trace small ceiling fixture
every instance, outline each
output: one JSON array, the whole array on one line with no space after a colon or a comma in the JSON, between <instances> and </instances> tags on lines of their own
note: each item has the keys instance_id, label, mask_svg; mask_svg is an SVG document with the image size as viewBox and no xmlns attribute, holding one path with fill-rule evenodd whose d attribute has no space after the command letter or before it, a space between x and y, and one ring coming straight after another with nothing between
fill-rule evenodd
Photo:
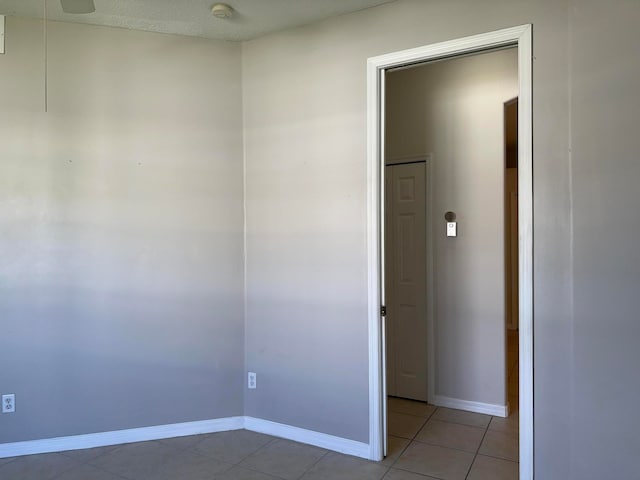
<instances>
[{"instance_id":1,"label":"small ceiling fixture","mask_svg":"<svg viewBox=\"0 0 640 480\"><path fill-rule=\"evenodd\" d=\"M214 16L218 18L226 19L231 18L234 14L233 8L226 4L218 3L213 6L211 11Z\"/></svg>"},{"instance_id":2,"label":"small ceiling fixture","mask_svg":"<svg viewBox=\"0 0 640 480\"><path fill-rule=\"evenodd\" d=\"M86 14L95 12L95 5L93 0L61 0L61 5L64 12L70 14Z\"/></svg>"}]
</instances>

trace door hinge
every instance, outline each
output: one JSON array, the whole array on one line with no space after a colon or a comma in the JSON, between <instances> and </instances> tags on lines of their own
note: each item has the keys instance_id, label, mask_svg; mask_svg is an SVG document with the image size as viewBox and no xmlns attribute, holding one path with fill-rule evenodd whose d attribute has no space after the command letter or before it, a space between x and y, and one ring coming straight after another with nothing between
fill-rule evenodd
<instances>
[{"instance_id":1,"label":"door hinge","mask_svg":"<svg viewBox=\"0 0 640 480\"><path fill-rule=\"evenodd\" d=\"M387 311L386 306L382 305L380 308L380 315L384 317L385 315L386 317Z\"/></svg>"}]
</instances>

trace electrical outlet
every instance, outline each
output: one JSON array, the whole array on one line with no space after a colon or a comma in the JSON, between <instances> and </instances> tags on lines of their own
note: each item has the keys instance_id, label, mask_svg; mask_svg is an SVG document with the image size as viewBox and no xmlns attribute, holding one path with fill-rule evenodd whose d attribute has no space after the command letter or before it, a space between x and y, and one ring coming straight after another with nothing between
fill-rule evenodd
<instances>
[{"instance_id":1,"label":"electrical outlet","mask_svg":"<svg viewBox=\"0 0 640 480\"><path fill-rule=\"evenodd\" d=\"M255 372L248 372L248 388L251 389L256 389L257 387L257 376Z\"/></svg>"},{"instance_id":2,"label":"electrical outlet","mask_svg":"<svg viewBox=\"0 0 640 480\"><path fill-rule=\"evenodd\" d=\"M6 395L2 395L2 413L14 413L15 411L15 394L4 394Z\"/></svg>"}]
</instances>

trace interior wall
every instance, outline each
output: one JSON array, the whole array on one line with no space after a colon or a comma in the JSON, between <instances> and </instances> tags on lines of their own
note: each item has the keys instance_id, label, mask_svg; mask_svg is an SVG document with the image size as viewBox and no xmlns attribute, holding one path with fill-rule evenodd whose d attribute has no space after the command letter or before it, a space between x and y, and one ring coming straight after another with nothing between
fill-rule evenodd
<instances>
[{"instance_id":1,"label":"interior wall","mask_svg":"<svg viewBox=\"0 0 640 480\"><path fill-rule=\"evenodd\" d=\"M247 286L246 351L248 368L258 373L260 387L246 394L246 414L361 441L368 442L368 366L366 202L366 61L368 57L527 23L534 24L534 193L535 422L536 468L540 479L569 479L570 393L566 380L571 375L571 355L566 347L571 337L568 126L567 3L549 0L424 2L420 0L401 0L391 4L257 39L243 44L243 85L247 198Z\"/></svg>"},{"instance_id":2,"label":"interior wall","mask_svg":"<svg viewBox=\"0 0 640 480\"><path fill-rule=\"evenodd\" d=\"M633 0L605 3L595 0L571 1L571 64L571 146L574 243L573 279L574 285L574 319L571 344L573 371L570 379L573 396L573 407L571 413L573 478L638 478L637 453L640 449L640 417L637 413L640 397L637 368L640 363L640 325L639 318L640 252L637 245L640 232L639 150L640 100L638 89L640 74L640 56L636 53L640 40L640 5Z\"/></svg>"},{"instance_id":3,"label":"interior wall","mask_svg":"<svg viewBox=\"0 0 640 480\"><path fill-rule=\"evenodd\" d=\"M16 414L0 416L0 443L232 416L243 414L243 204L240 46L236 44L102 27L51 22L48 26L48 113L44 113L43 37L41 21L7 16L6 55L0 55L0 321L0 393L16 393Z\"/></svg>"},{"instance_id":4,"label":"interior wall","mask_svg":"<svg viewBox=\"0 0 640 480\"><path fill-rule=\"evenodd\" d=\"M599 1L505 0L431 2L400 0L392 4L258 39L243 46L243 85L246 150L248 273L246 360L259 376L259 389L247 392L245 413L362 441L368 441L368 372L366 294L366 59L372 56L525 23L533 23L534 231L534 403L536 479L636 478L638 441L637 337L637 203L639 98L635 93L640 67L636 50L640 10L634 0ZM0 218L1 358L0 389L17 392L17 413L0 417L2 442L238 414L242 411L242 199L240 107L237 46L199 40L93 27L51 25L50 113L43 115L41 26L37 21L7 19L7 54L0 57Z\"/></svg>"},{"instance_id":5,"label":"interior wall","mask_svg":"<svg viewBox=\"0 0 640 480\"><path fill-rule=\"evenodd\" d=\"M434 63L388 73L386 79L386 156L391 159L418 157L431 154L430 209L432 215L433 295L435 363L433 396L500 406L506 406L505 332L504 183L505 179L504 138L504 102L518 95L518 49L509 49ZM446 211L455 211L458 228L457 238L446 237Z\"/></svg>"}]
</instances>

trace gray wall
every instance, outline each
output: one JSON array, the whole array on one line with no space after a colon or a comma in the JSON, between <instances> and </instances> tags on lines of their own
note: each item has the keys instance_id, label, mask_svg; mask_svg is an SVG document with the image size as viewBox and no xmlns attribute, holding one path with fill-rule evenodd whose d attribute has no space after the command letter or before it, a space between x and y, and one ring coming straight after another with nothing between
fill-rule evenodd
<instances>
[{"instance_id":1,"label":"gray wall","mask_svg":"<svg viewBox=\"0 0 640 480\"><path fill-rule=\"evenodd\" d=\"M574 289L574 316L570 348L573 367L571 379L572 397L572 441L571 460L573 478L640 478L637 461L640 450L640 416L637 411L640 400L638 369L640 362L640 241L640 161L640 97L638 90L640 79L639 31L640 5L637 1L602 2L590 1L571 1L571 148L573 199L574 253L573 273Z\"/></svg>"},{"instance_id":2,"label":"gray wall","mask_svg":"<svg viewBox=\"0 0 640 480\"><path fill-rule=\"evenodd\" d=\"M240 52L239 45L175 36L71 24L49 23L49 113L43 113L42 25L39 21L7 17L6 54L0 56L0 354L0 393L16 393L16 414L0 416L0 443L238 415L243 413L243 217Z\"/></svg>"},{"instance_id":3,"label":"gray wall","mask_svg":"<svg viewBox=\"0 0 640 480\"><path fill-rule=\"evenodd\" d=\"M248 243L246 343L247 367L258 372L259 388L246 394L246 414L368 442L368 394L366 232L366 59L372 56L526 23L534 23L534 64L535 262L535 384L536 468L540 479L570 479L570 388L567 381L572 372L570 348L571 332L570 233L567 4L553 0L423 2L408 0L265 37L243 45L243 89L245 125Z\"/></svg>"},{"instance_id":4,"label":"gray wall","mask_svg":"<svg viewBox=\"0 0 640 480\"><path fill-rule=\"evenodd\" d=\"M518 95L518 64L517 49L509 49L390 72L386 78L386 152L389 159L412 158L431 153L429 205L432 213L432 281L434 322L434 390L431 395L498 406L506 405L504 218L505 149L503 103ZM451 210L457 214L458 235L455 239L446 237L444 213Z\"/></svg>"}]
</instances>

